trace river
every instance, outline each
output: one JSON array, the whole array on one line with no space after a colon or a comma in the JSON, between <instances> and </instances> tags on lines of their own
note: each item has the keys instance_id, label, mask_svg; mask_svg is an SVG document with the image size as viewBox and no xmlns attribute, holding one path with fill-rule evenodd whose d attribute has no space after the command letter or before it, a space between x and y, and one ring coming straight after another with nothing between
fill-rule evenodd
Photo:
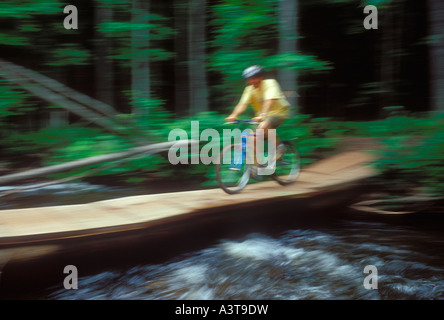
<instances>
[{"instance_id":1,"label":"river","mask_svg":"<svg viewBox=\"0 0 444 320\"><path fill-rule=\"evenodd\" d=\"M52 300L77 299L210 299L265 299L292 300L311 299L315 300L336 299L390 300L395 299L444 299L444 219L440 216L431 214L411 217L376 216L357 212L344 208L340 212L336 211L294 220L292 224L276 224L253 231L240 232L234 236L206 239L202 239L200 245L184 249L160 260L152 258L152 251L138 250L138 258L131 263L106 265L84 275L79 269L78 290L65 290L60 284L47 287L35 298ZM364 273L365 266L374 266L371 272ZM365 288L364 283L370 283L378 288Z\"/></svg>"}]
</instances>

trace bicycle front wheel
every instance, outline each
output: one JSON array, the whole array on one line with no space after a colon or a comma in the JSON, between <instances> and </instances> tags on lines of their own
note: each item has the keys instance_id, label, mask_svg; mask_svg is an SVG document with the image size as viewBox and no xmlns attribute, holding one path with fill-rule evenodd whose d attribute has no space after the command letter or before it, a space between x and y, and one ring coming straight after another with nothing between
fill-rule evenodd
<instances>
[{"instance_id":1,"label":"bicycle front wheel","mask_svg":"<svg viewBox=\"0 0 444 320\"><path fill-rule=\"evenodd\" d=\"M245 187L249 180L250 175L249 166L246 162L246 157L241 144L232 144L224 148L220 156L219 162L216 166L216 176L220 187L228 194L234 194L240 192Z\"/></svg>"},{"instance_id":2,"label":"bicycle front wheel","mask_svg":"<svg viewBox=\"0 0 444 320\"><path fill-rule=\"evenodd\" d=\"M298 152L294 146L288 141L283 141L282 143L284 148L282 157L276 160L276 169L272 177L281 185L287 185L292 183L297 180L301 169L301 161L300 156Z\"/></svg>"}]
</instances>

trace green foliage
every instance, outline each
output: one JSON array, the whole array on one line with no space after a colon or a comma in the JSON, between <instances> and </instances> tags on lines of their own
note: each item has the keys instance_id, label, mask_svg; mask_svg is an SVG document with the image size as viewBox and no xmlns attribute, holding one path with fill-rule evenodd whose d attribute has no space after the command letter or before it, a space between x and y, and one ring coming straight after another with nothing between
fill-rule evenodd
<instances>
[{"instance_id":1,"label":"green foliage","mask_svg":"<svg viewBox=\"0 0 444 320\"><path fill-rule=\"evenodd\" d=\"M3 118L14 115L24 114L25 112L29 110L29 103L25 100L30 96L21 90L16 87L11 85L7 83L7 81L0 78L0 124Z\"/></svg>"},{"instance_id":2,"label":"green foliage","mask_svg":"<svg viewBox=\"0 0 444 320\"><path fill-rule=\"evenodd\" d=\"M43 165L47 165L59 163L71 160L79 159L86 156L96 155L101 152L93 145L89 144L89 151L83 151L79 145L84 141L92 141L101 134L101 130L90 128L85 128L78 126L72 126L63 128L47 128L34 132L18 132L10 135L7 140L8 146L8 151L13 154L22 154L40 157Z\"/></svg>"},{"instance_id":3,"label":"green foliage","mask_svg":"<svg viewBox=\"0 0 444 320\"><path fill-rule=\"evenodd\" d=\"M27 19L33 16L46 15L55 14L60 13L63 3L57 0L48 1L44 0L3 0L0 4L0 18L5 18L5 17L21 19Z\"/></svg>"},{"instance_id":4,"label":"green foliage","mask_svg":"<svg viewBox=\"0 0 444 320\"><path fill-rule=\"evenodd\" d=\"M306 55L300 52L287 53L283 54L278 52L276 45L279 39L278 20L278 0L257 1L253 2L240 0L223 0L211 6L213 18L210 23L213 27L213 40L209 43L213 50L209 58L209 68L221 75L225 91L225 95L228 99L237 97L239 93L240 75L244 69L253 64L260 64L270 71L281 69L308 71L329 70L329 64L311 55Z\"/></svg>"},{"instance_id":5,"label":"green foliage","mask_svg":"<svg viewBox=\"0 0 444 320\"><path fill-rule=\"evenodd\" d=\"M360 6L365 7L363 6L372 5L379 7L377 8L388 6L386 5L391 5L389 4L398 1L396 0L361 0L360 2ZM332 4L339 4L346 3L344 4L350 3L355 4L359 1L353 0L322 0L325 2Z\"/></svg>"},{"instance_id":6,"label":"green foliage","mask_svg":"<svg viewBox=\"0 0 444 320\"><path fill-rule=\"evenodd\" d=\"M331 122L330 125L332 126L336 125L338 129L342 130L349 135L365 137L386 137L396 135L428 135L433 133L436 125L435 122L436 120L430 117L416 117L404 115L396 115L383 120L370 121L366 122Z\"/></svg>"},{"instance_id":7,"label":"green foliage","mask_svg":"<svg viewBox=\"0 0 444 320\"><path fill-rule=\"evenodd\" d=\"M12 27L7 33L3 32L0 33L0 45L13 46L18 46L32 49L32 53L35 54L42 52L46 52L59 45L54 41L47 41L65 30L61 25L60 20L63 15L63 3L58 0L47 1L45 0L5 0L0 3L0 22ZM59 21L58 28L50 28L46 23L56 19Z\"/></svg>"},{"instance_id":8,"label":"green foliage","mask_svg":"<svg viewBox=\"0 0 444 320\"><path fill-rule=\"evenodd\" d=\"M315 57L310 55L305 55L301 53L297 52L292 52L294 53L277 54L269 56L264 59L263 66L269 69L280 69L299 70L323 71L330 70L331 68L330 64L327 62L319 60Z\"/></svg>"},{"instance_id":9,"label":"green foliage","mask_svg":"<svg viewBox=\"0 0 444 320\"><path fill-rule=\"evenodd\" d=\"M91 55L89 51L77 45L73 44L62 44L61 46L51 51L49 56L52 58L45 64L52 66L59 66L74 65L78 66L90 64Z\"/></svg>"},{"instance_id":10,"label":"green foliage","mask_svg":"<svg viewBox=\"0 0 444 320\"><path fill-rule=\"evenodd\" d=\"M173 114L165 109L165 102L161 100L154 97L146 98L139 98L135 99L133 94L131 94L131 91L127 91L126 93L129 98L135 100L132 100L132 104L134 109L132 114L128 115L121 115L125 118L132 121L133 126L144 129L145 130L149 130L152 136L159 137L159 132L163 132L165 127L171 122L173 118Z\"/></svg>"},{"instance_id":11,"label":"green foliage","mask_svg":"<svg viewBox=\"0 0 444 320\"><path fill-rule=\"evenodd\" d=\"M108 37L115 38L119 38L123 37L128 36L129 32L134 31L143 31L150 30L150 32L144 32L145 40L162 40L173 36L173 30L169 26L169 19L157 14L147 14L142 17L150 22L147 23L137 23L126 21L110 21L104 22L96 26L97 29L103 33Z\"/></svg>"},{"instance_id":12,"label":"green foliage","mask_svg":"<svg viewBox=\"0 0 444 320\"><path fill-rule=\"evenodd\" d=\"M240 0L225 0L211 6L212 11L214 18L211 23L215 27L213 46L223 48L253 48L257 49L264 48L268 48L267 44L270 39L274 38L277 30L275 10L276 4L275 0L257 1L253 2Z\"/></svg>"},{"instance_id":13,"label":"green foliage","mask_svg":"<svg viewBox=\"0 0 444 320\"><path fill-rule=\"evenodd\" d=\"M384 174L384 178L390 179L390 184L396 184L400 187L411 186L417 186L425 188L430 193L441 197L444 184L444 145L441 141L444 141L444 117L416 119L409 119L409 127L401 127L406 124L407 118L397 117L389 121L394 124L392 131L392 135L386 135L382 142L384 146L380 152L380 158L375 162L375 166ZM382 179L382 183L386 182Z\"/></svg>"},{"instance_id":14,"label":"green foliage","mask_svg":"<svg viewBox=\"0 0 444 320\"><path fill-rule=\"evenodd\" d=\"M18 35L2 33L0 33L0 45L19 46L30 45L30 44L29 40L25 37Z\"/></svg>"},{"instance_id":15,"label":"green foliage","mask_svg":"<svg viewBox=\"0 0 444 320\"><path fill-rule=\"evenodd\" d=\"M152 62L169 60L173 58L174 54L161 46L160 42L173 37L174 33L173 29L170 27L171 21L167 18L161 15L153 13L139 14L136 22L131 20L128 13L131 9L131 2L123 1L114 3L114 9L124 13L120 15L112 21L105 21L96 26L97 30L101 32L106 37L114 39L118 44L110 58L121 60L125 63L138 58L148 58ZM137 32L137 41L132 40L132 33Z\"/></svg>"},{"instance_id":16,"label":"green foliage","mask_svg":"<svg viewBox=\"0 0 444 320\"><path fill-rule=\"evenodd\" d=\"M30 104L29 95L17 87L9 84L8 82L0 78L0 137L7 142L8 140L2 137L7 134L7 132L14 129L17 130L16 125L10 120L14 117L26 114L27 112L31 111L35 108Z\"/></svg>"},{"instance_id":17,"label":"green foliage","mask_svg":"<svg viewBox=\"0 0 444 320\"><path fill-rule=\"evenodd\" d=\"M439 195L444 187L444 145L444 115L413 115L405 113L402 107L389 107L385 110L392 115L383 120L360 122L344 122L326 118L311 119L312 129L316 136L331 137L340 136L365 137L374 138L374 142L378 143L380 147L377 151L378 158L373 163L374 167L380 171L381 175L375 182L382 187L403 190L404 192L409 188L414 186L426 188L429 193ZM322 144L322 140L318 142L312 140L319 148Z\"/></svg>"}]
</instances>

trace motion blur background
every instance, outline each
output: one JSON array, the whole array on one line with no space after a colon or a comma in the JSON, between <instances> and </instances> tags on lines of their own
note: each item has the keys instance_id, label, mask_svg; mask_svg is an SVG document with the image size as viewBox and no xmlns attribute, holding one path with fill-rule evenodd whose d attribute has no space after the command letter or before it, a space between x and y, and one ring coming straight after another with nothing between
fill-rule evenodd
<instances>
[{"instance_id":1,"label":"motion blur background","mask_svg":"<svg viewBox=\"0 0 444 320\"><path fill-rule=\"evenodd\" d=\"M76 0L69 2L78 9L78 29L64 29L65 2L38 0L27 1L9 0L0 4L0 58L35 71L110 106L115 118L125 124L124 135L115 134L109 127L97 126L94 119L86 113L73 112L69 104L48 102L48 94L40 90L29 91L17 75L0 68L0 150L2 155L0 170L5 173L21 168L35 167L118 151L140 144L167 140L168 132L174 128L190 129L190 120L199 120L202 130L209 127L220 129L224 118L238 101L245 84L240 76L242 70L253 64L261 64L268 70L268 76L278 79L292 104L293 117L280 129L283 136L300 136L300 150L307 164L335 151L343 136L376 137L384 142L387 151L377 165L383 171L397 174L415 182L439 189L443 170L440 165L444 156L442 118L439 114L444 110L444 6L442 1L386 0L279 0L253 1L231 0L209 1ZM174 176L185 181L193 177L203 186L212 185L215 175L204 166L171 166L164 155L157 155L105 170L96 176L115 176L104 180L140 184ZM364 29L365 5L376 5L378 29ZM66 99L74 96L58 92Z\"/></svg>"},{"instance_id":2,"label":"motion blur background","mask_svg":"<svg viewBox=\"0 0 444 320\"><path fill-rule=\"evenodd\" d=\"M313 216L305 221L299 208L280 208L291 215L292 225L283 224L273 232L245 235L247 224L239 224L241 239L207 240L195 233L189 237L199 244L194 253L177 252L178 240L170 246L137 250L135 263L114 255L125 267L108 266L90 275L82 274L81 291L60 290L60 284L32 297L59 299L141 299L443 299L443 287L442 216L444 183L444 0L161 0L0 0L0 179L7 174L125 150L141 145L167 141L169 132L176 128L191 130L191 121L199 121L200 129L212 128L222 132L224 119L238 102L245 84L240 75L243 69L253 64L264 65L268 76L278 80L292 105L292 116L277 131L282 138L299 137L298 148L303 160L303 166L344 150L374 150L378 155L372 165L381 173L367 183L377 189L376 198L389 200L386 210L419 212L411 219L397 215L375 221L367 215L335 219L338 213L350 213L344 208L327 208L324 213L329 219ZM214 167L202 165L170 165L166 151L157 154L104 164L97 164L1 185L1 209L68 204L140 194L216 187ZM363 267L368 264L377 265L381 276L380 290L367 291L362 287ZM29 183L37 183L74 176L78 181L13 193ZM378 28L367 30L363 26L366 5L377 6ZM64 21L68 16L63 10L69 4L78 9L78 29L65 29ZM408 202L402 201L404 196L412 196ZM167 252L173 259L163 258Z\"/></svg>"}]
</instances>

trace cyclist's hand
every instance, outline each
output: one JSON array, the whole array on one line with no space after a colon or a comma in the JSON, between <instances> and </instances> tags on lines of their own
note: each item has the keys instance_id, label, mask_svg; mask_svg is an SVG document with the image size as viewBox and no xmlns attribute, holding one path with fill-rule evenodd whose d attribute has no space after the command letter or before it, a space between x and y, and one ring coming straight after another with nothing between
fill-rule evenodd
<instances>
[{"instance_id":1,"label":"cyclist's hand","mask_svg":"<svg viewBox=\"0 0 444 320\"><path fill-rule=\"evenodd\" d=\"M263 121L263 117L261 116L256 116L258 117L254 117L252 120L253 122L257 122L258 123Z\"/></svg>"},{"instance_id":2,"label":"cyclist's hand","mask_svg":"<svg viewBox=\"0 0 444 320\"><path fill-rule=\"evenodd\" d=\"M236 120L238 118L234 116L227 116L229 117L225 118L225 121L228 122L232 122Z\"/></svg>"}]
</instances>

